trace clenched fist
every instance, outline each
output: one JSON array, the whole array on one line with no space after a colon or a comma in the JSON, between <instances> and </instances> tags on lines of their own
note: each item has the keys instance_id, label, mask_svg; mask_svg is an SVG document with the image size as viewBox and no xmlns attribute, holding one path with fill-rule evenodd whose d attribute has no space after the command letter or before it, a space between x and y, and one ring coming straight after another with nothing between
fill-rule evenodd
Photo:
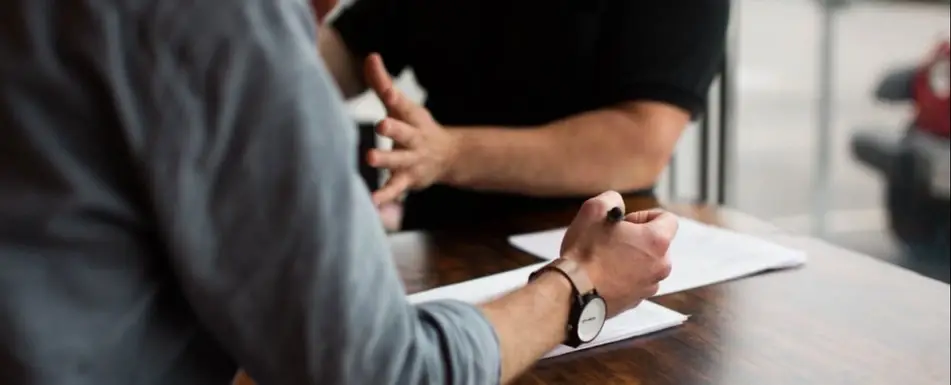
<instances>
[{"instance_id":1,"label":"clenched fist","mask_svg":"<svg viewBox=\"0 0 951 385\"><path fill-rule=\"evenodd\" d=\"M632 213L617 223L606 220L607 213L614 207L624 208L624 202L620 194L610 191L586 201L569 227L563 240L561 251L562 258L571 259L579 263L607 304L609 318L636 306L642 301L657 293L659 283L671 273L671 264L667 254L670 244L678 230L678 221L675 215L659 209Z\"/></svg>"}]
</instances>

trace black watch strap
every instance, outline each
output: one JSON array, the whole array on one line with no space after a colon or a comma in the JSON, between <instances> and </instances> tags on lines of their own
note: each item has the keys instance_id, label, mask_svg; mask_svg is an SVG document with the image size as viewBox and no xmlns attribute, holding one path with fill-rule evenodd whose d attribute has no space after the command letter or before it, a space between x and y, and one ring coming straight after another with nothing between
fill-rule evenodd
<instances>
[{"instance_id":1,"label":"black watch strap","mask_svg":"<svg viewBox=\"0 0 951 385\"><path fill-rule=\"evenodd\" d=\"M568 320L566 327L565 339L563 344L570 347L577 347L584 342L580 340L579 335L575 329L580 324L582 312L587 304L592 300L596 298L600 300L592 282L586 273L578 263L572 260L562 258L554 261L537 270L530 275L529 281L533 280L543 273L548 272L558 273L564 276L570 283L572 287L571 301Z\"/></svg>"}]
</instances>

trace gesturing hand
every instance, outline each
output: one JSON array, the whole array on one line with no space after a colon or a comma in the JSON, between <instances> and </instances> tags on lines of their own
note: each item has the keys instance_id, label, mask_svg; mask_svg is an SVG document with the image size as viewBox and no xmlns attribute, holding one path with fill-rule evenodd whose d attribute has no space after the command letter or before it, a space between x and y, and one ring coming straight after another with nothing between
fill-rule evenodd
<instances>
[{"instance_id":1,"label":"gesturing hand","mask_svg":"<svg viewBox=\"0 0 951 385\"><path fill-rule=\"evenodd\" d=\"M427 109L411 101L395 87L378 54L370 54L365 63L365 73L366 81L382 102L387 112L387 117L377 125L377 133L390 138L394 141L394 149L390 151L378 149L371 150L368 156L369 166L391 170L391 174L387 183L373 194L373 200L378 205L395 200L408 189L424 188L438 181L444 174L454 160L457 146L455 137L436 122Z\"/></svg>"},{"instance_id":2,"label":"gesturing hand","mask_svg":"<svg viewBox=\"0 0 951 385\"><path fill-rule=\"evenodd\" d=\"M633 307L657 293L659 282L670 274L671 266L667 254L670 244L677 231L678 221L674 215L661 210L642 211L629 214L619 223L606 222L606 214L613 207L625 208L621 194L610 191L586 201L569 227L563 240L561 250L562 257L574 260L582 266L607 304L609 318Z\"/></svg>"}]
</instances>

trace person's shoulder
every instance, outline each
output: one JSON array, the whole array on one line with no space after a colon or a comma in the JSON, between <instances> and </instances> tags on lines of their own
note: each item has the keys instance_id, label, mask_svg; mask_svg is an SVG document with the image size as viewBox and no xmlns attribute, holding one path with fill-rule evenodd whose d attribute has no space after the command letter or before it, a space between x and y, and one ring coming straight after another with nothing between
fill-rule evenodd
<instances>
[{"instance_id":1,"label":"person's shoulder","mask_svg":"<svg viewBox=\"0 0 951 385\"><path fill-rule=\"evenodd\" d=\"M660 9L678 11L681 13L697 13L697 11L717 11L721 12L730 9L732 0L675 0L653 1L629 2L622 0L612 0L632 6L632 9L640 9L644 10L655 9Z\"/></svg>"},{"instance_id":2,"label":"person's shoulder","mask_svg":"<svg viewBox=\"0 0 951 385\"><path fill-rule=\"evenodd\" d=\"M636 33L641 37L649 38L655 40L687 43L698 40L720 40L730 24L731 10L731 0L665 0L663 1L647 1L614 3L619 7L615 15L607 16L615 23L627 24L631 18L640 22L640 27L625 28L625 30Z\"/></svg>"},{"instance_id":3,"label":"person's shoulder","mask_svg":"<svg viewBox=\"0 0 951 385\"><path fill-rule=\"evenodd\" d=\"M711 24L724 26L728 24L731 10L731 0L690 0L685 2L685 7L689 5L689 13L698 20L706 20Z\"/></svg>"},{"instance_id":4,"label":"person's shoulder","mask_svg":"<svg viewBox=\"0 0 951 385\"><path fill-rule=\"evenodd\" d=\"M678 25L687 29L691 26L686 22L691 21L709 22L711 24L719 24L726 23L729 17L731 6L731 0L675 0L653 1L638 1L634 2L622 0L612 0L618 2L614 5L622 5L618 12L635 15L655 15L660 17L652 18L655 22L660 23L678 19L684 21Z\"/></svg>"},{"instance_id":5,"label":"person's shoulder","mask_svg":"<svg viewBox=\"0 0 951 385\"><path fill-rule=\"evenodd\" d=\"M307 0L167 0L163 1L145 0L127 0L130 13L134 14L138 24L140 37L168 46L199 45L212 50L223 42L260 41L269 39L275 34L282 34L289 30L307 39L313 39L315 31L314 21Z\"/></svg>"}]
</instances>

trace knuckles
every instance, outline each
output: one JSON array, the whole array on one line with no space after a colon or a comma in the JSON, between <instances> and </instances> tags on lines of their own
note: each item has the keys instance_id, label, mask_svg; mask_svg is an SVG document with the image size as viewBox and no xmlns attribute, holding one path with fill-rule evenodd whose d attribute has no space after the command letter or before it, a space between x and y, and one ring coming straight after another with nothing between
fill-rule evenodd
<instances>
[{"instance_id":1,"label":"knuckles","mask_svg":"<svg viewBox=\"0 0 951 385\"><path fill-rule=\"evenodd\" d=\"M651 241L651 246L656 254L654 255L666 255L670 247L673 238L670 237L655 235Z\"/></svg>"},{"instance_id":2,"label":"knuckles","mask_svg":"<svg viewBox=\"0 0 951 385\"><path fill-rule=\"evenodd\" d=\"M664 257L657 263L656 268L654 272L654 278L657 283L667 278L671 274L672 270L672 265L669 258Z\"/></svg>"},{"instance_id":3,"label":"knuckles","mask_svg":"<svg viewBox=\"0 0 951 385\"><path fill-rule=\"evenodd\" d=\"M672 236L658 232L654 226L647 225L642 227L644 231L640 233L643 238L643 242L647 249L649 255L658 257L665 256L669 249L673 239Z\"/></svg>"}]
</instances>

